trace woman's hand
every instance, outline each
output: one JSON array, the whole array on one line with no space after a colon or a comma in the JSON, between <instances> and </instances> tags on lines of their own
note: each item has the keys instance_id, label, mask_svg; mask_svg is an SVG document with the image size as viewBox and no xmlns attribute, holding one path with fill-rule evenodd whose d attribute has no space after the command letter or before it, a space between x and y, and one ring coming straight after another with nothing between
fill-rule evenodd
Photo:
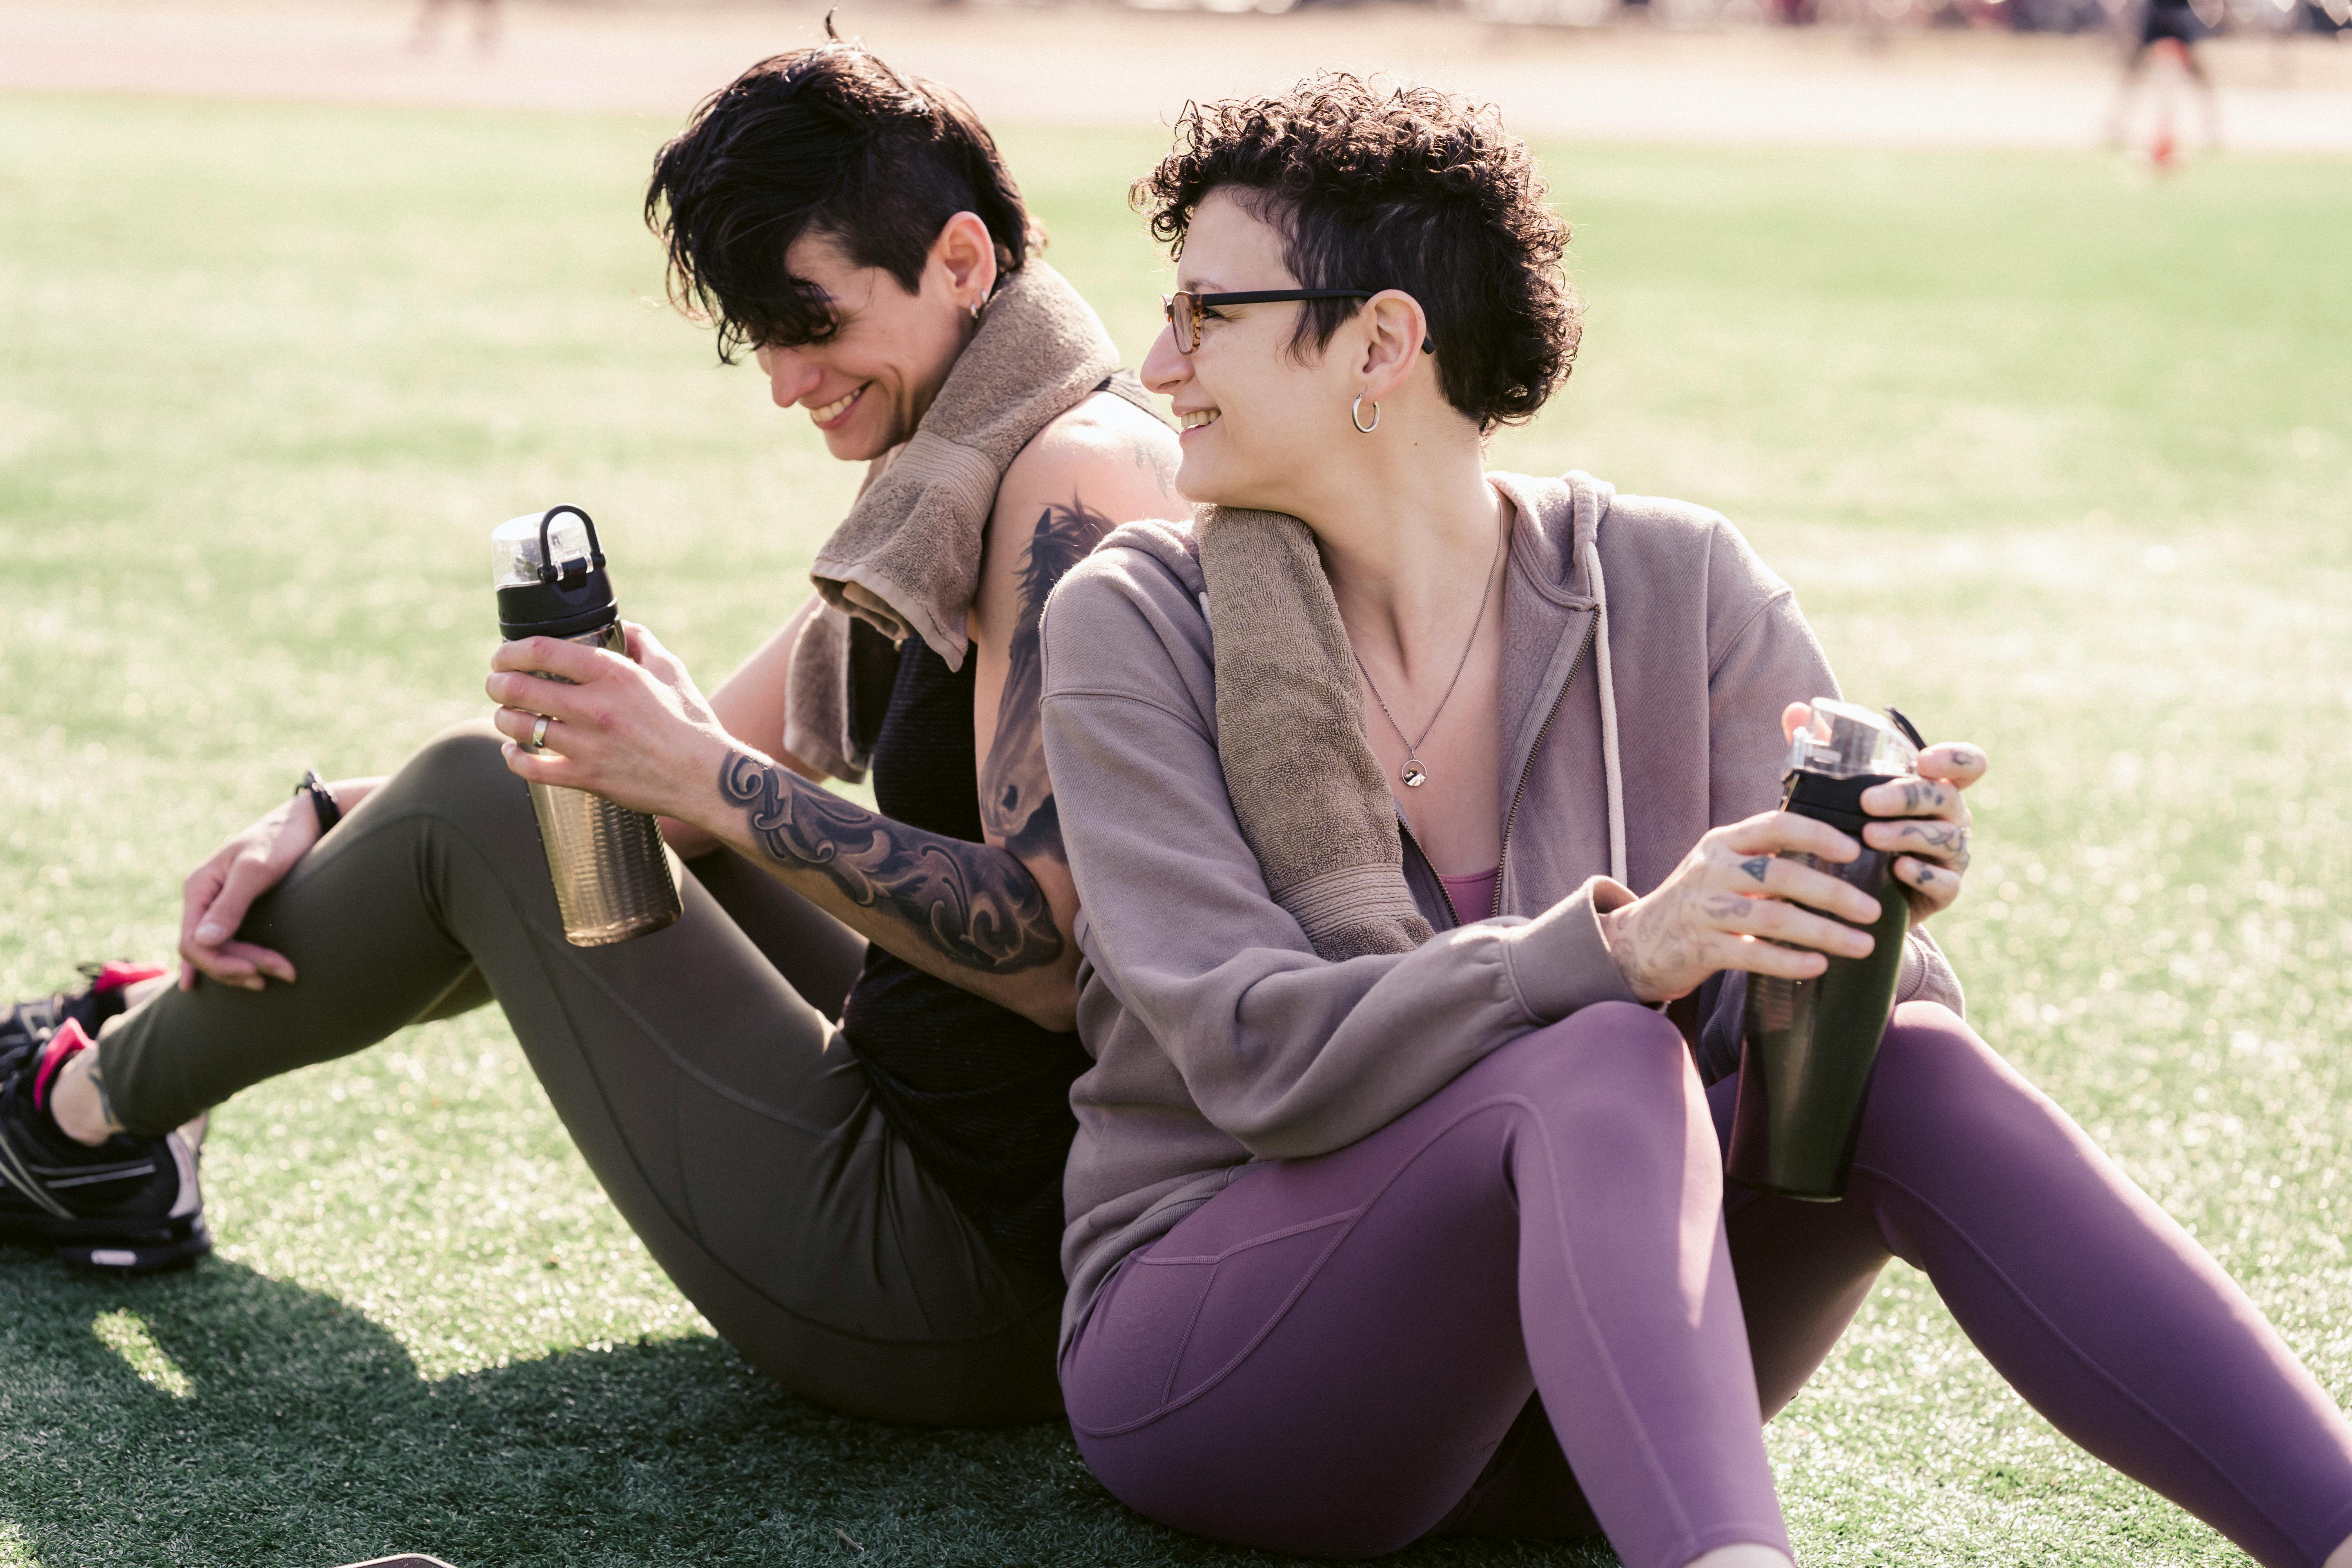
<instances>
[{"instance_id":1,"label":"woman's hand","mask_svg":"<svg viewBox=\"0 0 2352 1568\"><path fill-rule=\"evenodd\" d=\"M1988 755L1979 748L1958 742L1939 742L1920 752L1913 774L1875 787L1861 795L1861 806L1871 815L1906 820L1867 824L1863 837L1872 848L1896 854L1893 868L1896 879L1905 887L1915 926L1948 908L1959 897L1969 859L1970 815L1961 793L1983 776L1989 766ZM1793 703L1783 716L1789 733L1811 718L1809 707Z\"/></svg>"},{"instance_id":2,"label":"woman's hand","mask_svg":"<svg viewBox=\"0 0 2352 1568\"><path fill-rule=\"evenodd\" d=\"M1790 904L1808 905L1861 925L1874 923L1879 911L1874 900L1823 872L1772 858L1784 853L1806 853L1842 865L1860 853L1853 838L1822 824L1776 810L1708 833L1665 883L1651 894L1600 917L1605 940L1638 998L1663 1002L1687 994L1716 971L1732 969L1798 978L1815 977L1826 969L1826 954L1861 958L1872 950L1872 937ZM1969 860L1969 814L1960 793L1984 775L1990 763L1981 748L1945 742L1921 752L1914 773L1875 787L1860 797L1864 811L1891 820L1865 825L1863 837L1870 847L1895 855L1893 872L1906 893L1915 925L1948 907L1959 895ZM1812 718L1810 706L1797 702L1783 712L1784 730L1790 737Z\"/></svg>"},{"instance_id":3,"label":"woman's hand","mask_svg":"<svg viewBox=\"0 0 2352 1568\"><path fill-rule=\"evenodd\" d=\"M509 769L530 782L586 790L634 809L691 822L693 807L715 799L719 772L731 747L725 732L683 665L642 626L624 622L629 657L555 638L533 637L500 645L484 689L500 706L493 723L510 742L504 753ZM542 716L548 720L541 752L528 749ZM562 680L542 679L538 671L562 677Z\"/></svg>"},{"instance_id":4,"label":"woman's hand","mask_svg":"<svg viewBox=\"0 0 2352 1568\"><path fill-rule=\"evenodd\" d=\"M263 990L268 977L291 984L297 976L291 963L277 951L233 939L254 900L278 883L320 837L318 816L310 799L297 795L233 837L186 879L178 952L182 961L177 984L182 991L193 991L200 973L226 984L254 991Z\"/></svg>"},{"instance_id":5,"label":"woman's hand","mask_svg":"<svg viewBox=\"0 0 2352 1568\"><path fill-rule=\"evenodd\" d=\"M1708 832L1658 889L1599 917L1605 941L1635 996L1648 1003L1685 995L1716 972L1733 969L1798 978L1818 977L1827 966L1825 955L1864 957L1874 944L1870 934L1826 915L1867 926L1880 913L1876 900L1825 872L1778 856L1805 853L1840 865L1855 859L1861 849L1853 838L1822 823L1776 809Z\"/></svg>"}]
</instances>

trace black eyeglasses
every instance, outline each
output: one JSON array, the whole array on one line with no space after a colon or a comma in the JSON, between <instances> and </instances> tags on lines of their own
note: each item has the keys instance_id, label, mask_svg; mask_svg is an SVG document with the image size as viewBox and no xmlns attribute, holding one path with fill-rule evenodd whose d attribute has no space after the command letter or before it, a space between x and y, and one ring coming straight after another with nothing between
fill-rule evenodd
<instances>
[{"instance_id":1,"label":"black eyeglasses","mask_svg":"<svg viewBox=\"0 0 2352 1568\"><path fill-rule=\"evenodd\" d=\"M1163 310L1180 353L1189 355L1198 348L1204 310L1218 306L1339 299L1370 300L1376 291L1349 289L1290 289L1210 293L1181 291L1163 296Z\"/></svg>"}]
</instances>

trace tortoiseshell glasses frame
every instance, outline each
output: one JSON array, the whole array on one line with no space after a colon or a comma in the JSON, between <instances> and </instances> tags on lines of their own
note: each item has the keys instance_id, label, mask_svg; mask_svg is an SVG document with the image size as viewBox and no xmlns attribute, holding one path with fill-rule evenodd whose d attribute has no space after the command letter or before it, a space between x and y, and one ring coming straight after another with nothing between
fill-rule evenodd
<instances>
[{"instance_id":1,"label":"tortoiseshell glasses frame","mask_svg":"<svg viewBox=\"0 0 2352 1568\"><path fill-rule=\"evenodd\" d=\"M1199 345L1203 311L1211 308L1232 305L1342 299L1368 300L1377 291L1352 289L1281 289L1213 293L1182 291L1162 296L1163 311L1179 352L1189 356Z\"/></svg>"}]
</instances>

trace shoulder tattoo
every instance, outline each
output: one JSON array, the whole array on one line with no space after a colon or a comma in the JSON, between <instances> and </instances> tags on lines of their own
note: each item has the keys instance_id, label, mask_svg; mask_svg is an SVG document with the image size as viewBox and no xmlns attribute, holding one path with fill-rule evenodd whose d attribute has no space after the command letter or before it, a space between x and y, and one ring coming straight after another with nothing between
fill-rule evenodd
<instances>
[{"instance_id":1,"label":"shoulder tattoo","mask_svg":"<svg viewBox=\"0 0 2352 1568\"><path fill-rule=\"evenodd\" d=\"M1042 689L1041 613L1053 587L1114 527L1110 520L1074 495L1068 506L1048 505L1039 516L1027 545L1018 585L1018 612L1007 652L1007 673L999 706L996 730L980 773L981 813L984 827L1024 859L1042 853L1058 861L1065 858L1042 745L1039 704Z\"/></svg>"}]
</instances>

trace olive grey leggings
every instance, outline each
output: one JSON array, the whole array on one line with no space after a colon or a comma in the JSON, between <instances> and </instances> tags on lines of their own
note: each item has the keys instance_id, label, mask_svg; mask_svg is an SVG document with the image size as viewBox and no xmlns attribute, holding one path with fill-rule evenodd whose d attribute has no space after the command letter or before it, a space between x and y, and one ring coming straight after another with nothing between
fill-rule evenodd
<instances>
[{"instance_id":1,"label":"olive grey leggings","mask_svg":"<svg viewBox=\"0 0 2352 1568\"><path fill-rule=\"evenodd\" d=\"M866 945L861 937L728 850L699 858L681 880L685 915L668 929L615 946L583 950L565 942L525 785L504 767L498 734L484 722L446 731L352 811L247 916L239 935L286 953L299 979L254 994L205 980L192 994L167 990L106 1034L100 1056L115 1112L133 1131L159 1132L265 1079L363 1049L405 1026L496 998L565 1127L616 1207L680 1289L744 1356L795 1391L850 1414L925 1424L981 1425L1049 1418L1061 1411L1052 1360L1062 1280L1002 1258L888 1128L833 1026Z\"/></svg>"}]
</instances>

